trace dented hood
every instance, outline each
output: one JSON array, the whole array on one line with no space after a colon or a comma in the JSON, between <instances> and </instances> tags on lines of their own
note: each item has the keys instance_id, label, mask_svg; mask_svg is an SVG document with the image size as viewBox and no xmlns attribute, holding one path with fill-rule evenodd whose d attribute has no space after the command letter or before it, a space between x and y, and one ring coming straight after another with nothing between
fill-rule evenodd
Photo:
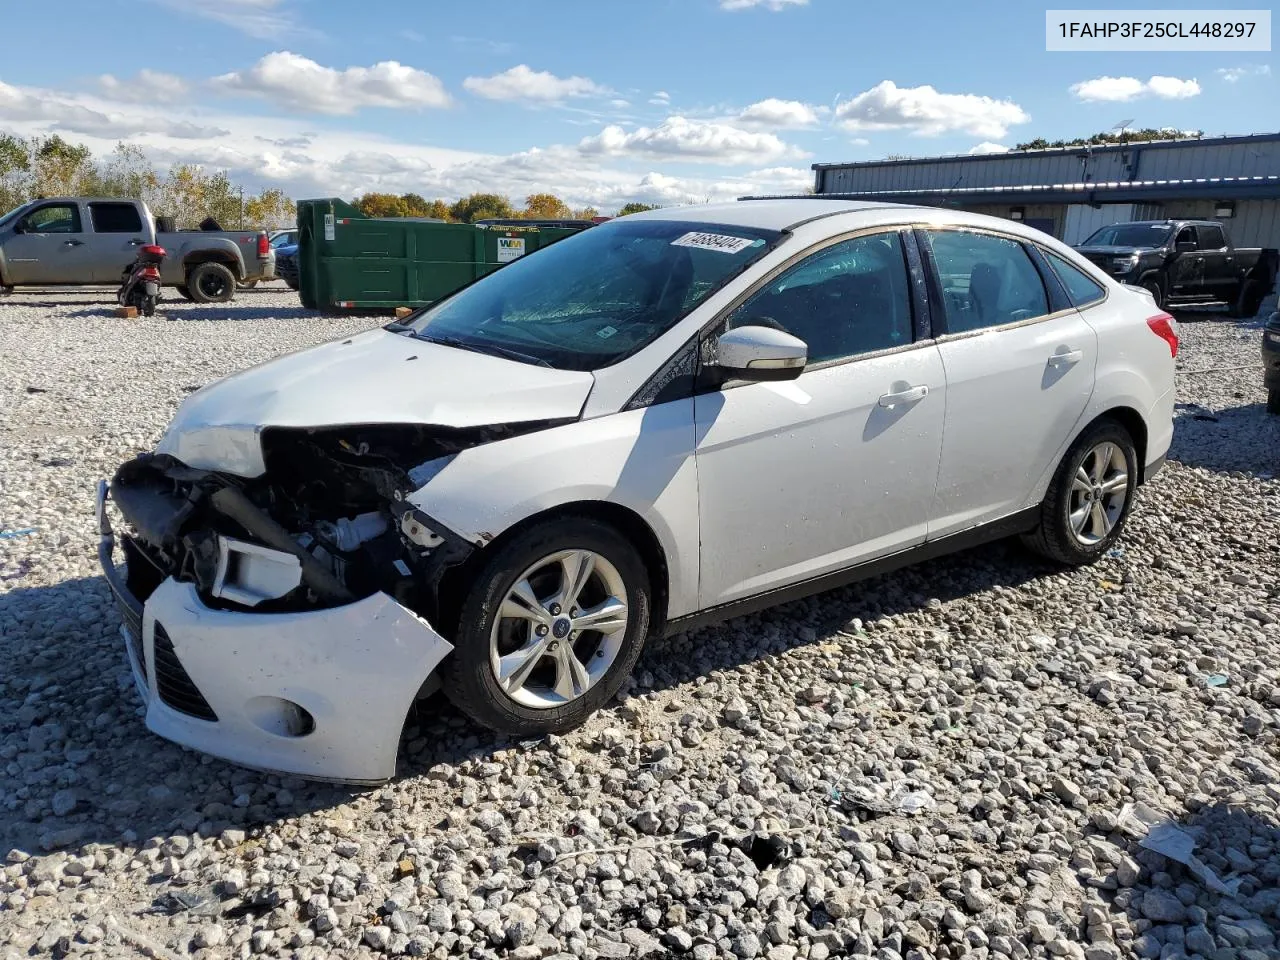
<instances>
[{"instance_id":1,"label":"dented hood","mask_svg":"<svg viewBox=\"0 0 1280 960\"><path fill-rule=\"evenodd\" d=\"M207 385L184 400L157 450L195 467L256 477L264 470L258 434L265 427L323 427L350 424L420 424L463 428L578 416L595 379L587 372L558 370L440 345L379 329L286 355Z\"/></svg>"}]
</instances>

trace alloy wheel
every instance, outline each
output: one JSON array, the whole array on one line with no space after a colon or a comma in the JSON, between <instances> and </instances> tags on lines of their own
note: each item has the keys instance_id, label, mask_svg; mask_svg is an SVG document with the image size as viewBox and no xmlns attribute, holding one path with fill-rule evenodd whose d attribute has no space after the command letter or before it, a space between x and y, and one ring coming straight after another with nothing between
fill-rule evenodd
<instances>
[{"instance_id":1,"label":"alloy wheel","mask_svg":"<svg viewBox=\"0 0 1280 960\"><path fill-rule=\"evenodd\" d=\"M1104 441L1091 449L1084 457L1077 469L1071 487L1068 514L1071 531L1079 543L1091 547L1106 538L1114 528L1122 515L1130 493L1131 480L1124 450L1116 443Z\"/></svg>"},{"instance_id":2,"label":"alloy wheel","mask_svg":"<svg viewBox=\"0 0 1280 960\"><path fill-rule=\"evenodd\" d=\"M508 591L495 616L490 639L490 665L499 687L515 702L532 709L553 709L579 699L602 679L620 654L629 622L626 586L618 569L602 555L586 550L565 550L549 555L526 568Z\"/></svg>"}]
</instances>

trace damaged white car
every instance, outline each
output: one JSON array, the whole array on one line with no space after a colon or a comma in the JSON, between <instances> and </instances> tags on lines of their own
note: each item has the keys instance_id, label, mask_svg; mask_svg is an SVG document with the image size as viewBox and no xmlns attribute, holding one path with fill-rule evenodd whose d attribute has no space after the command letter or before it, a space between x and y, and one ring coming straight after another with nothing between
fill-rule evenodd
<instances>
[{"instance_id":1,"label":"damaged white car","mask_svg":"<svg viewBox=\"0 0 1280 960\"><path fill-rule=\"evenodd\" d=\"M1176 325L1142 292L1120 286L1051 237L1017 224L959 212L819 199L774 199L654 211L608 222L516 261L403 322L277 359L207 386L186 399L156 451L127 463L99 490L100 558L123 613L126 647L152 730L177 742L250 766L339 781L374 782L393 776L405 716L416 698L437 687L480 724L522 736L574 727L619 690L648 637L788 599L1010 533L1063 563L1089 563L1118 537L1138 486L1162 463L1171 435Z\"/></svg>"}]
</instances>

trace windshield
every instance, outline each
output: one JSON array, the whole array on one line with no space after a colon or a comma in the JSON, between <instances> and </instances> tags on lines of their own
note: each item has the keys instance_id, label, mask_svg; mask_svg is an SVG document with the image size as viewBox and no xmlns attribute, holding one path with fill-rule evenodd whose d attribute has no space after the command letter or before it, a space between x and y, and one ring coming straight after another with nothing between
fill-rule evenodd
<instances>
[{"instance_id":1,"label":"windshield","mask_svg":"<svg viewBox=\"0 0 1280 960\"><path fill-rule=\"evenodd\" d=\"M1163 246L1172 229L1168 223L1129 223L1104 227L1097 231L1085 241L1084 246L1114 246L1153 249Z\"/></svg>"},{"instance_id":2,"label":"windshield","mask_svg":"<svg viewBox=\"0 0 1280 960\"><path fill-rule=\"evenodd\" d=\"M760 258L782 234L775 231L685 221L619 220L578 233L499 269L418 316L407 326L420 338L567 370L592 370L618 362L652 342L728 280Z\"/></svg>"},{"instance_id":3,"label":"windshield","mask_svg":"<svg viewBox=\"0 0 1280 960\"><path fill-rule=\"evenodd\" d=\"M29 206L30 202L21 205L7 212L0 217L0 226L5 225L17 216Z\"/></svg>"}]
</instances>

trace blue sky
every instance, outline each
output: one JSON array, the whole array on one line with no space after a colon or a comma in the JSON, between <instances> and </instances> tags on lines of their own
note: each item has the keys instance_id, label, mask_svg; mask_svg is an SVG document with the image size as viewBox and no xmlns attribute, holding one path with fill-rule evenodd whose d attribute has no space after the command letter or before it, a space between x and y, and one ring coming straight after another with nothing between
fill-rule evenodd
<instances>
[{"instance_id":1,"label":"blue sky","mask_svg":"<svg viewBox=\"0 0 1280 960\"><path fill-rule=\"evenodd\" d=\"M143 146L158 163L195 162L223 168L252 185L280 185L296 196L344 196L375 189L450 197L481 189L522 196L545 189L610 212L628 199L670 203L804 189L813 162L998 150L1024 140L1085 135L1126 122L1234 134L1277 128L1277 79L1266 53L1046 53L1043 6L1019 2L865 4L848 0L469 0L450 3L418 0L58 0L57 42L8 44L0 72L0 130L25 135L55 132L104 152L123 139ZM49 5L7 4L6 33L10 38L48 35Z\"/></svg>"}]
</instances>

